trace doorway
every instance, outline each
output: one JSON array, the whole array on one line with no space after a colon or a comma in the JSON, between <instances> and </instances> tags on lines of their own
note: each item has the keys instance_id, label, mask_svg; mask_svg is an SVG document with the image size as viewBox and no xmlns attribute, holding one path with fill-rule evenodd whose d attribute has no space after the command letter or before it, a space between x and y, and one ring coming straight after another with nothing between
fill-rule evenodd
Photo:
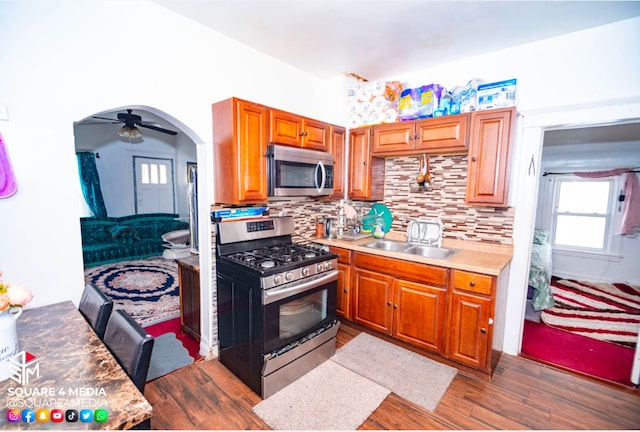
<instances>
[{"instance_id":1,"label":"doorway","mask_svg":"<svg viewBox=\"0 0 640 432\"><path fill-rule=\"evenodd\" d=\"M517 172L524 173L516 179L514 190L515 221L514 228L514 244L521 246L514 249L509 282L511 288L507 302L507 324L512 324L505 335L504 351L510 354L518 355L522 354L522 341L525 318L529 268L538 202L539 187L542 176L541 162L545 136L548 132L609 125L621 125L640 121L640 99L612 101L596 107L590 106L560 108L552 111L525 113L521 121L519 133L519 147L516 151L514 166Z\"/></svg>"},{"instance_id":2,"label":"doorway","mask_svg":"<svg viewBox=\"0 0 640 432\"><path fill-rule=\"evenodd\" d=\"M175 179L173 165L173 159L155 158L150 158L137 156L133 156L135 185L134 187L135 207L136 214L153 213L174 213L175 209L175 195L174 191Z\"/></svg>"}]
</instances>

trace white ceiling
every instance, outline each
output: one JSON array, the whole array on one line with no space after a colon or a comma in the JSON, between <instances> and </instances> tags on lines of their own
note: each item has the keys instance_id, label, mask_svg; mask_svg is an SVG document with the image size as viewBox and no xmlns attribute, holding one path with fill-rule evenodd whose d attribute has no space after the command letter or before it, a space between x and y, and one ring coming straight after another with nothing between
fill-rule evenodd
<instances>
[{"instance_id":1,"label":"white ceiling","mask_svg":"<svg viewBox=\"0 0 640 432\"><path fill-rule=\"evenodd\" d=\"M640 16L640 1L467 1L393 0L153 0L169 9L306 72L325 78L353 72L369 80L388 79L400 74L423 69L458 59Z\"/></svg>"}]
</instances>

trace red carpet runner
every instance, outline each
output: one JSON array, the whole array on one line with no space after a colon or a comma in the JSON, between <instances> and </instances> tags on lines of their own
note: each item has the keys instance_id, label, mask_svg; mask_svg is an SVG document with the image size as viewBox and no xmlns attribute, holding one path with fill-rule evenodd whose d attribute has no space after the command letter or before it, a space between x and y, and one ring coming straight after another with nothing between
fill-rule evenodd
<instances>
[{"instance_id":1,"label":"red carpet runner","mask_svg":"<svg viewBox=\"0 0 640 432\"><path fill-rule=\"evenodd\" d=\"M176 334L176 338L181 341L183 345L188 351L190 356L195 360L200 359L199 350L199 345L197 341L190 336L181 331L180 318L175 318L155 324L144 328L151 336L156 337L160 336L160 335L172 332Z\"/></svg>"},{"instance_id":2,"label":"red carpet runner","mask_svg":"<svg viewBox=\"0 0 640 432\"><path fill-rule=\"evenodd\" d=\"M632 348L598 340L551 327L544 324L525 320L523 338L522 354L541 361L569 369L602 379L622 384L631 387L636 387L630 380L634 352Z\"/></svg>"}]
</instances>

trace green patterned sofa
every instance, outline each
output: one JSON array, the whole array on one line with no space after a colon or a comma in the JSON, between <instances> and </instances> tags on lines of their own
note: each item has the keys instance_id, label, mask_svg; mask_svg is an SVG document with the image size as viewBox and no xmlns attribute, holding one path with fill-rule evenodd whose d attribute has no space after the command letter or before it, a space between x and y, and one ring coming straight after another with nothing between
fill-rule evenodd
<instances>
[{"instance_id":1,"label":"green patterned sofa","mask_svg":"<svg viewBox=\"0 0 640 432\"><path fill-rule=\"evenodd\" d=\"M164 249L161 236L168 232L179 230L189 229L189 223L177 219L180 215L164 213L151 213L118 217L86 217L80 219L82 239L84 266L89 267L109 263L161 255Z\"/></svg>"}]
</instances>

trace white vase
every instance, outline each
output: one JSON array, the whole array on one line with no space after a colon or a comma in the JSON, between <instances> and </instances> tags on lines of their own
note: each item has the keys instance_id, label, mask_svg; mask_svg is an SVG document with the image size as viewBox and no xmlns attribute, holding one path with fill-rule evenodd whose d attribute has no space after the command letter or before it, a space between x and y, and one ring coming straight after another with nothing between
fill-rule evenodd
<instances>
[{"instance_id":1,"label":"white vase","mask_svg":"<svg viewBox=\"0 0 640 432\"><path fill-rule=\"evenodd\" d=\"M19 349L19 345L17 331L17 319L22 313L22 307L10 307L0 313L0 382L1 382L9 378L11 374L8 361L18 353Z\"/></svg>"}]
</instances>

